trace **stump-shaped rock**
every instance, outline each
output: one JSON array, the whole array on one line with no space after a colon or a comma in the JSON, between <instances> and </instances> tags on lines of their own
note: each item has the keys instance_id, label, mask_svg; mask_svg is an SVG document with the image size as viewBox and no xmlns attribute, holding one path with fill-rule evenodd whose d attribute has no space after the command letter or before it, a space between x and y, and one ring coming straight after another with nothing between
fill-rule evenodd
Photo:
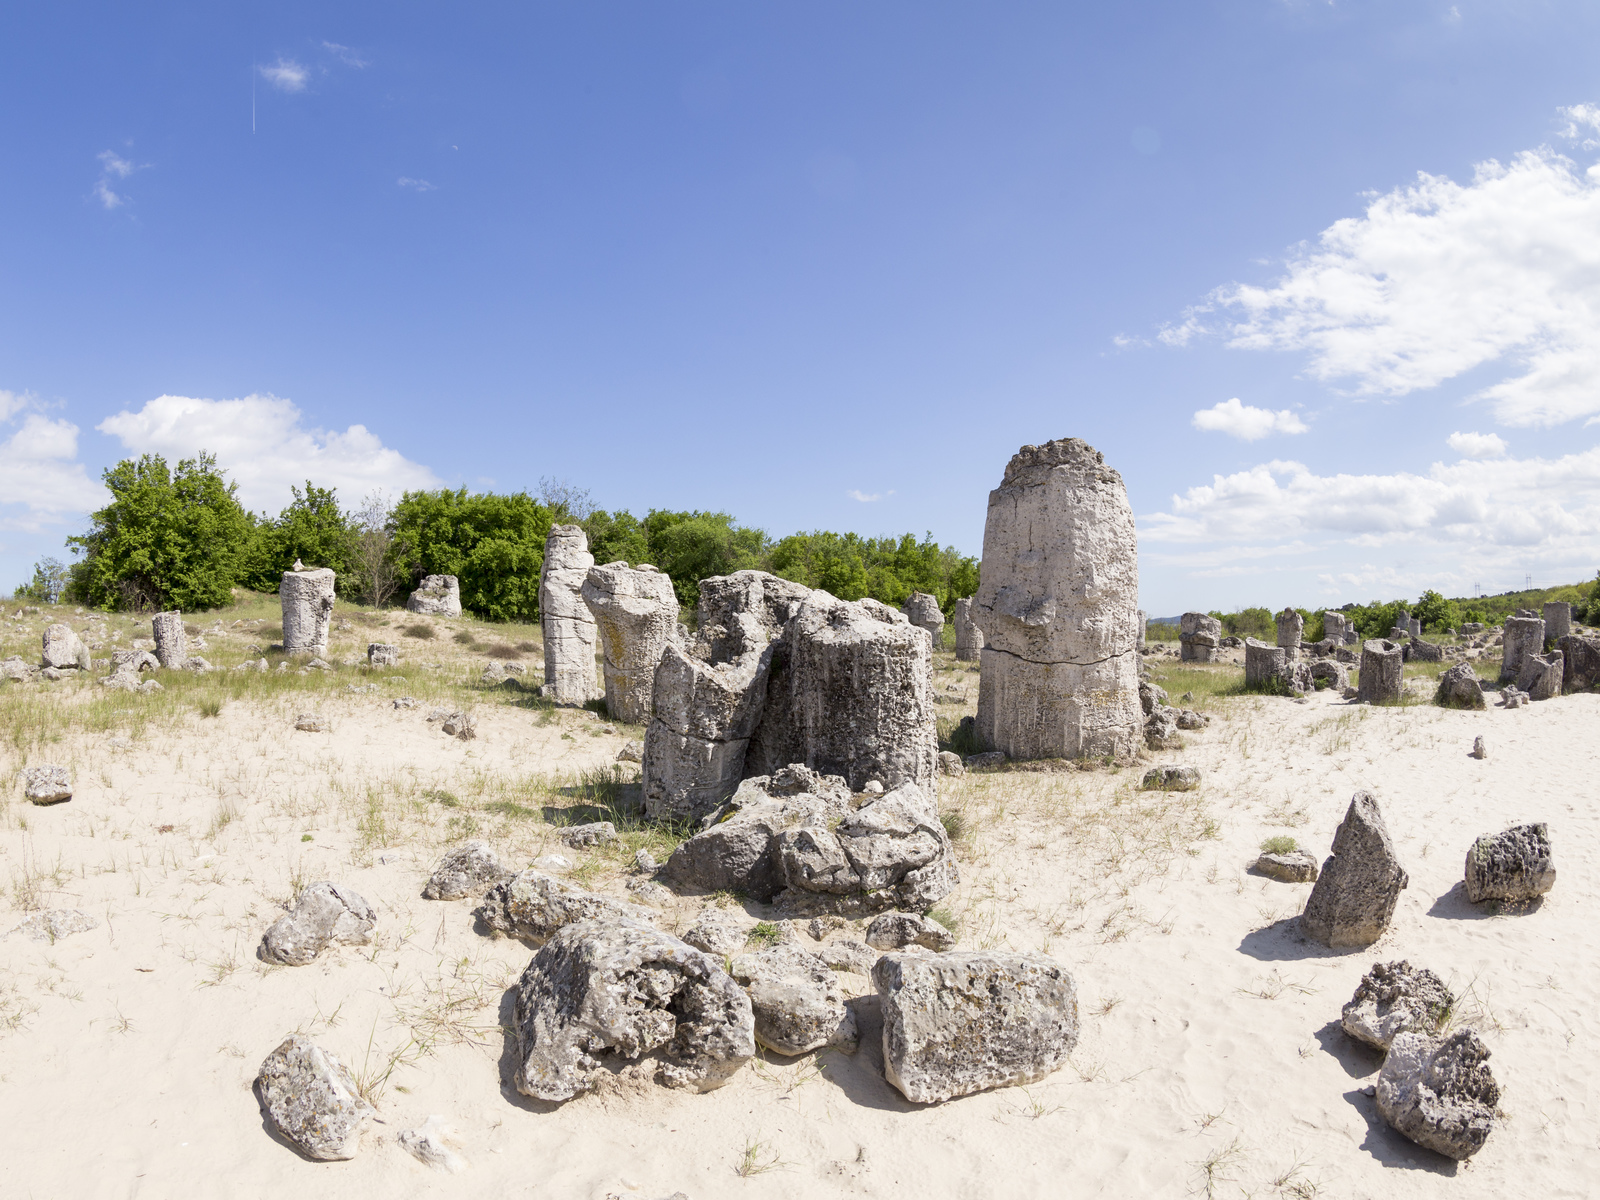
<instances>
[{"instance_id":1,"label":"stump-shaped rock","mask_svg":"<svg viewBox=\"0 0 1600 1200\"><path fill-rule=\"evenodd\" d=\"M25 799L32 803L42 805L58 803L72 798L73 787L70 773L66 767L55 764L42 764L37 766L24 768L22 773Z\"/></svg>"},{"instance_id":2,"label":"stump-shaped rock","mask_svg":"<svg viewBox=\"0 0 1600 1200\"><path fill-rule=\"evenodd\" d=\"M1541 701L1561 696L1564 665L1564 655L1559 650L1549 654L1531 653L1525 655L1516 682L1517 688L1527 694L1532 701Z\"/></svg>"},{"instance_id":3,"label":"stump-shaped rock","mask_svg":"<svg viewBox=\"0 0 1600 1200\"><path fill-rule=\"evenodd\" d=\"M1490 1052L1472 1029L1462 1029L1442 1039L1418 1033L1400 1033L1394 1038L1378 1078L1376 1093L1378 1110L1395 1130L1421 1146L1461 1161L1481 1150L1493 1127L1500 1092L1488 1064Z\"/></svg>"},{"instance_id":4,"label":"stump-shaped rock","mask_svg":"<svg viewBox=\"0 0 1600 1200\"><path fill-rule=\"evenodd\" d=\"M451 575L430 575L423 578L416 589L410 595L406 604L407 610L415 613L451 617L462 616L458 577Z\"/></svg>"},{"instance_id":5,"label":"stump-shaped rock","mask_svg":"<svg viewBox=\"0 0 1600 1200\"><path fill-rule=\"evenodd\" d=\"M1471 662L1460 662L1443 672L1435 696L1435 702L1441 706L1473 710L1486 709L1486 702L1475 670Z\"/></svg>"},{"instance_id":6,"label":"stump-shaped rock","mask_svg":"<svg viewBox=\"0 0 1600 1200\"><path fill-rule=\"evenodd\" d=\"M984 634L974 621L974 598L966 598L955 601L953 616L955 635L955 655L958 660L967 661L977 661L984 644Z\"/></svg>"},{"instance_id":7,"label":"stump-shaped rock","mask_svg":"<svg viewBox=\"0 0 1600 1200\"><path fill-rule=\"evenodd\" d=\"M1542 605L1542 614L1545 625L1544 638L1549 641L1558 642L1571 634L1572 606L1570 602L1550 601Z\"/></svg>"},{"instance_id":8,"label":"stump-shaped rock","mask_svg":"<svg viewBox=\"0 0 1600 1200\"><path fill-rule=\"evenodd\" d=\"M157 613L152 620L152 633L155 646L155 655L161 667L171 669L181 669L189 658L187 633L184 627L182 613L178 611Z\"/></svg>"},{"instance_id":9,"label":"stump-shaped rock","mask_svg":"<svg viewBox=\"0 0 1600 1200\"><path fill-rule=\"evenodd\" d=\"M1351 1000L1342 1009L1341 1025L1348 1036L1385 1052L1400 1033L1437 1034L1457 1001L1439 976L1426 969L1414 968L1405 960L1386 963L1376 963L1362 979Z\"/></svg>"},{"instance_id":10,"label":"stump-shaped rock","mask_svg":"<svg viewBox=\"0 0 1600 1200\"><path fill-rule=\"evenodd\" d=\"M489 844L480 840L470 840L448 851L436 865L423 892L426 898L436 900L454 900L477 893L510 874L502 865Z\"/></svg>"},{"instance_id":11,"label":"stump-shaped rock","mask_svg":"<svg viewBox=\"0 0 1600 1200\"><path fill-rule=\"evenodd\" d=\"M933 650L942 647L942 637L945 620L937 598L931 594L914 591L900 608L911 624L928 632Z\"/></svg>"},{"instance_id":12,"label":"stump-shaped rock","mask_svg":"<svg viewBox=\"0 0 1600 1200\"><path fill-rule=\"evenodd\" d=\"M651 915L643 908L575 887L536 869L529 868L493 884L473 914L494 932L537 944L546 941L568 925L589 921L611 921L627 919L648 922Z\"/></svg>"},{"instance_id":13,"label":"stump-shaped rock","mask_svg":"<svg viewBox=\"0 0 1600 1200\"><path fill-rule=\"evenodd\" d=\"M835 973L821 957L792 946L779 946L767 950L739 955L731 960L732 977L747 990L753 1011L755 1040L778 1054L790 1056L829 1046L854 1054L860 1042L855 1012L847 1006Z\"/></svg>"},{"instance_id":14,"label":"stump-shaped rock","mask_svg":"<svg viewBox=\"0 0 1600 1200\"><path fill-rule=\"evenodd\" d=\"M1553 889L1556 877L1548 826L1545 822L1510 828L1494 835L1485 835L1475 841L1466 858L1464 880L1469 900L1475 903L1489 900L1519 902L1535 899Z\"/></svg>"},{"instance_id":15,"label":"stump-shaped rock","mask_svg":"<svg viewBox=\"0 0 1600 1200\"><path fill-rule=\"evenodd\" d=\"M1276 645L1285 650L1287 657L1292 660L1298 655L1303 637L1304 619L1302 615L1292 608L1287 608L1275 616L1276 631Z\"/></svg>"},{"instance_id":16,"label":"stump-shaped rock","mask_svg":"<svg viewBox=\"0 0 1600 1200\"><path fill-rule=\"evenodd\" d=\"M42 638L42 649L41 666L46 669L54 669L60 671L92 669L92 657L88 647L70 627L63 623L55 623L47 626Z\"/></svg>"},{"instance_id":17,"label":"stump-shaped rock","mask_svg":"<svg viewBox=\"0 0 1600 1200\"><path fill-rule=\"evenodd\" d=\"M1377 940L1389 925L1400 893L1408 884L1408 875L1399 864L1377 801L1368 791L1357 792L1333 838L1332 854L1324 863L1301 918L1301 929L1307 936L1330 947L1365 946Z\"/></svg>"},{"instance_id":18,"label":"stump-shaped rock","mask_svg":"<svg viewBox=\"0 0 1600 1200\"><path fill-rule=\"evenodd\" d=\"M279 588L280 593L284 650L288 653L308 653L323 654L327 652L329 628L335 595L335 572L327 568L285 571Z\"/></svg>"},{"instance_id":19,"label":"stump-shaped rock","mask_svg":"<svg viewBox=\"0 0 1600 1200\"><path fill-rule=\"evenodd\" d=\"M594 562L584 530L579 525L554 525L547 536L540 579L539 598L545 665L543 696L562 704L582 705L603 695L596 671L597 624L582 596L582 587Z\"/></svg>"},{"instance_id":20,"label":"stump-shaped rock","mask_svg":"<svg viewBox=\"0 0 1600 1200\"><path fill-rule=\"evenodd\" d=\"M263 1061L254 1085L260 1104L277 1131L307 1157L319 1161L349 1160L357 1153L361 1132L376 1110L361 1096L350 1072L338 1058L299 1034L292 1034Z\"/></svg>"},{"instance_id":21,"label":"stump-shaped rock","mask_svg":"<svg viewBox=\"0 0 1600 1200\"><path fill-rule=\"evenodd\" d=\"M1180 616L1180 661L1212 661L1217 650L1223 643L1222 624L1218 619L1201 612L1187 612Z\"/></svg>"},{"instance_id":22,"label":"stump-shaped rock","mask_svg":"<svg viewBox=\"0 0 1600 1200\"><path fill-rule=\"evenodd\" d=\"M1324 625L1324 639L1333 641L1336 646L1346 644L1346 628L1352 628L1344 613L1325 610L1322 614Z\"/></svg>"},{"instance_id":23,"label":"stump-shaped rock","mask_svg":"<svg viewBox=\"0 0 1600 1200\"><path fill-rule=\"evenodd\" d=\"M763 648L730 662L710 664L668 643L656 669L653 686L653 714L646 731L642 756L643 795L647 815L656 820L700 819L732 795L743 777L749 740L764 710L771 654Z\"/></svg>"},{"instance_id":24,"label":"stump-shaped rock","mask_svg":"<svg viewBox=\"0 0 1600 1200\"><path fill-rule=\"evenodd\" d=\"M1499 679L1500 683L1513 683L1519 678L1526 657L1542 653L1544 647L1545 627L1543 618L1531 615L1519 615L1506 618L1502 638L1502 665Z\"/></svg>"},{"instance_id":25,"label":"stump-shaped rock","mask_svg":"<svg viewBox=\"0 0 1600 1200\"><path fill-rule=\"evenodd\" d=\"M629 1060L654 1055L656 1082L702 1092L718 1087L755 1054L754 1023L750 999L710 956L669 935L630 919L584 921L561 928L535 955L518 984L514 1016L519 1048L514 1084L524 1094L546 1101L564 1101L589 1090L606 1067L601 1057L609 1053Z\"/></svg>"},{"instance_id":26,"label":"stump-shaped rock","mask_svg":"<svg viewBox=\"0 0 1600 1200\"><path fill-rule=\"evenodd\" d=\"M1387 639L1370 639L1363 643L1359 671L1358 700L1367 703L1391 703L1400 700L1403 690L1403 651L1400 645Z\"/></svg>"},{"instance_id":27,"label":"stump-shaped rock","mask_svg":"<svg viewBox=\"0 0 1600 1200\"><path fill-rule=\"evenodd\" d=\"M369 666L375 668L385 668L398 666L400 659L399 649L396 645L380 643L369 643L367 650Z\"/></svg>"},{"instance_id":28,"label":"stump-shaped rock","mask_svg":"<svg viewBox=\"0 0 1600 1200\"><path fill-rule=\"evenodd\" d=\"M934 1103L994 1087L1032 1083L1054 1072L1073 1050L1079 1035L1079 1017L1074 979L1060 964L1039 955L980 951L935 955L892 953L881 956L871 973L882 1003L884 1071L889 1082L915 1103Z\"/></svg>"},{"instance_id":29,"label":"stump-shaped rock","mask_svg":"<svg viewBox=\"0 0 1600 1200\"><path fill-rule=\"evenodd\" d=\"M281 917L267 930L258 953L263 960L293 966L308 965L330 944L363 945L371 942L376 915L370 904L350 887L327 881L320 881L309 885L301 891L292 910Z\"/></svg>"},{"instance_id":30,"label":"stump-shaped rock","mask_svg":"<svg viewBox=\"0 0 1600 1200\"><path fill-rule=\"evenodd\" d=\"M604 692L610 719L640 726L651 718L654 674L667 645L677 639L678 604L670 579L656 568L642 565L636 569L622 562L589 568L580 593L595 620L604 655Z\"/></svg>"},{"instance_id":31,"label":"stump-shaped rock","mask_svg":"<svg viewBox=\"0 0 1600 1200\"><path fill-rule=\"evenodd\" d=\"M1266 643L1247 636L1244 643L1245 653L1245 682L1248 689L1286 694L1294 690L1295 673L1289 652L1283 647Z\"/></svg>"}]
</instances>

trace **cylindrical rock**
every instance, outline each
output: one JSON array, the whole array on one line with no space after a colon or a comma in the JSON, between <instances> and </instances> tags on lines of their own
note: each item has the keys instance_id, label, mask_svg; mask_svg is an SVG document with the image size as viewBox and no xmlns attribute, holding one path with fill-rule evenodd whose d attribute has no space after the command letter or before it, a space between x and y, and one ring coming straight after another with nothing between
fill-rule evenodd
<instances>
[{"instance_id":1,"label":"cylindrical rock","mask_svg":"<svg viewBox=\"0 0 1600 1200\"><path fill-rule=\"evenodd\" d=\"M554 525L547 537L540 583L539 598L545 661L544 696L559 703L581 705L602 695L596 668L597 625L582 595L583 584L594 561L583 529L575 525Z\"/></svg>"},{"instance_id":2,"label":"cylindrical rock","mask_svg":"<svg viewBox=\"0 0 1600 1200\"><path fill-rule=\"evenodd\" d=\"M280 588L284 650L289 653L326 653L329 627L335 592L335 571L326 568L284 572Z\"/></svg>"},{"instance_id":3,"label":"cylindrical rock","mask_svg":"<svg viewBox=\"0 0 1600 1200\"><path fill-rule=\"evenodd\" d=\"M187 639L181 611L161 612L152 619L152 630L155 643L155 654L162 667L172 669L181 668L188 658Z\"/></svg>"},{"instance_id":4,"label":"cylindrical rock","mask_svg":"<svg viewBox=\"0 0 1600 1200\"><path fill-rule=\"evenodd\" d=\"M1222 627L1220 620L1200 612L1186 612L1180 617L1180 661L1211 661L1221 643Z\"/></svg>"},{"instance_id":5,"label":"cylindrical rock","mask_svg":"<svg viewBox=\"0 0 1600 1200\"><path fill-rule=\"evenodd\" d=\"M984 644L983 632L978 627L973 619L975 601L971 598L956 600L953 616L956 642L955 655L958 660L967 661L977 661Z\"/></svg>"},{"instance_id":6,"label":"cylindrical rock","mask_svg":"<svg viewBox=\"0 0 1600 1200\"><path fill-rule=\"evenodd\" d=\"M931 594L914 592L900 609L912 624L927 631L930 636L933 649L938 650L942 645L942 633L945 621L937 599Z\"/></svg>"},{"instance_id":7,"label":"cylindrical rock","mask_svg":"<svg viewBox=\"0 0 1600 1200\"><path fill-rule=\"evenodd\" d=\"M1285 647L1272 645L1248 636L1245 640L1245 682L1247 688L1256 689L1281 687L1288 679L1287 659L1289 654Z\"/></svg>"},{"instance_id":8,"label":"cylindrical rock","mask_svg":"<svg viewBox=\"0 0 1600 1200\"><path fill-rule=\"evenodd\" d=\"M581 591L582 598L594 617L604 654L605 699L610 718L627 724L642 725L651 718L654 674L666 645L676 638L679 606L669 577L652 566L629 567L624 561L588 569Z\"/></svg>"},{"instance_id":9,"label":"cylindrical rock","mask_svg":"<svg viewBox=\"0 0 1600 1200\"><path fill-rule=\"evenodd\" d=\"M1543 604L1544 633L1546 640L1557 642L1571 633L1571 617L1572 605L1567 602L1547 602Z\"/></svg>"},{"instance_id":10,"label":"cylindrical rock","mask_svg":"<svg viewBox=\"0 0 1600 1200\"><path fill-rule=\"evenodd\" d=\"M1521 672L1524 661L1528 655L1542 653L1544 645L1545 623L1542 618L1513 616L1506 618L1502 642L1502 666L1499 678L1501 683L1515 682Z\"/></svg>"},{"instance_id":11,"label":"cylindrical rock","mask_svg":"<svg viewBox=\"0 0 1600 1200\"><path fill-rule=\"evenodd\" d=\"M1403 655L1401 646L1386 639L1371 639L1363 642L1358 689L1358 701L1377 703L1399 701L1403 690Z\"/></svg>"},{"instance_id":12,"label":"cylindrical rock","mask_svg":"<svg viewBox=\"0 0 1600 1200\"><path fill-rule=\"evenodd\" d=\"M1276 616L1277 635L1275 643L1286 651L1286 658L1292 659L1298 656L1302 638L1304 619L1298 612L1291 608L1287 608Z\"/></svg>"}]
</instances>

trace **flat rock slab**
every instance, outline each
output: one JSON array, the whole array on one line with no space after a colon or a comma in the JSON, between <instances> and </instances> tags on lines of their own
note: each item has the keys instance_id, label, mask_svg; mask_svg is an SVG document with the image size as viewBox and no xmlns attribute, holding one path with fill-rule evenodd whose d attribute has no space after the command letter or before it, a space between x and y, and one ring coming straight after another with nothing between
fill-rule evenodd
<instances>
[{"instance_id":1,"label":"flat rock slab","mask_svg":"<svg viewBox=\"0 0 1600 1200\"><path fill-rule=\"evenodd\" d=\"M1258 857L1255 865L1258 872L1278 881L1292 883L1314 882L1318 876L1317 864L1312 856L1301 851L1293 851L1285 854L1263 853Z\"/></svg>"},{"instance_id":2,"label":"flat rock slab","mask_svg":"<svg viewBox=\"0 0 1600 1200\"><path fill-rule=\"evenodd\" d=\"M287 1038L263 1062L254 1084L259 1102L277 1131L305 1155L316 1161L348 1160L355 1157L363 1128L375 1111L359 1093L349 1070L333 1055L297 1033Z\"/></svg>"}]
</instances>

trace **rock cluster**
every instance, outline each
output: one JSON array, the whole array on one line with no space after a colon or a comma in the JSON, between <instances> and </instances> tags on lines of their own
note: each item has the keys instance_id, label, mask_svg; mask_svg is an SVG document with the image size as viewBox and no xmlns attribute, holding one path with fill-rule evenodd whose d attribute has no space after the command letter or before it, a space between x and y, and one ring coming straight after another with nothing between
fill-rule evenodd
<instances>
[{"instance_id":1,"label":"rock cluster","mask_svg":"<svg viewBox=\"0 0 1600 1200\"><path fill-rule=\"evenodd\" d=\"M635 568L622 561L588 569L580 594L595 621L604 656L604 693L609 717L626 724L643 725L651 718L654 674L666 647L677 639L678 603L669 577L646 563Z\"/></svg>"},{"instance_id":2,"label":"rock cluster","mask_svg":"<svg viewBox=\"0 0 1600 1200\"><path fill-rule=\"evenodd\" d=\"M1368 791L1357 792L1335 834L1331 855L1324 863L1301 918L1300 927L1307 936L1330 947L1365 946L1377 940L1389 925L1401 891L1409 884L1408 875L1399 863L1376 799Z\"/></svg>"},{"instance_id":3,"label":"rock cluster","mask_svg":"<svg viewBox=\"0 0 1600 1200\"><path fill-rule=\"evenodd\" d=\"M596 664L597 624L582 596L582 587L594 562L584 530L580 526L559 524L552 526L546 541L540 579L539 600L545 663L543 696L562 704L582 705L604 694L597 681Z\"/></svg>"},{"instance_id":4,"label":"rock cluster","mask_svg":"<svg viewBox=\"0 0 1600 1200\"><path fill-rule=\"evenodd\" d=\"M292 910L281 917L266 931L258 953L262 960L292 966L309 965L329 944L362 945L370 943L376 920L375 912L367 901L349 887L327 881L321 881L309 885L301 891Z\"/></svg>"},{"instance_id":5,"label":"rock cluster","mask_svg":"<svg viewBox=\"0 0 1600 1200\"><path fill-rule=\"evenodd\" d=\"M406 603L406 609L415 613L457 618L462 614L458 577L451 575L430 575L423 578L416 589L411 593Z\"/></svg>"},{"instance_id":6,"label":"rock cluster","mask_svg":"<svg viewBox=\"0 0 1600 1200\"><path fill-rule=\"evenodd\" d=\"M288 653L312 653L320 655L327 652L329 627L335 594L335 573L327 568L286 571L283 575L280 590L284 650Z\"/></svg>"}]
</instances>

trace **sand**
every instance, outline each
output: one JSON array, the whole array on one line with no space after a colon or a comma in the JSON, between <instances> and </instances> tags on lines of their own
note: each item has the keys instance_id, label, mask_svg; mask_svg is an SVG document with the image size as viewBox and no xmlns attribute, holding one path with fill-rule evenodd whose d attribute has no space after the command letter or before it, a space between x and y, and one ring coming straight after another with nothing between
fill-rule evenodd
<instances>
[{"instance_id":1,"label":"sand","mask_svg":"<svg viewBox=\"0 0 1600 1200\"><path fill-rule=\"evenodd\" d=\"M1332 697L1220 699L1186 749L1150 756L1201 768L1201 791L1176 797L1135 792L1139 772L997 773L945 784L940 804L962 815L961 945L1046 952L1077 979L1085 1030L1071 1065L1038 1084L914 1107L885 1082L870 1000L860 1053L762 1058L707 1096L625 1084L557 1106L532 1103L510 1089L509 990L532 951L473 931L472 901L426 902L419 891L441 850L470 832L520 861L560 851L589 885L626 897L618 862L564 849L539 814L586 772L607 768L630 730L604 735L591 715L481 706L477 740L460 743L390 703L393 690L321 699L329 733L293 731L294 698L229 703L216 718L192 715L114 744L110 733L73 732L27 758L72 761L79 786L71 802L40 809L9 793L0 840L1 932L38 907L83 909L99 926L48 945L13 934L0 943L0 1128L7 1130L3 1191L13 1197L336 1196L724 1197L1321 1195L1347 1197L1587 1195L1600 1160L1590 1066L1600 1055L1596 856L1600 834L1591 798L1600 696L1576 695L1506 713L1352 707ZM1393 1134L1364 1093L1380 1063L1339 1031L1339 1011L1372 961L1398 958L1435 970L1463 996L1461 1014L1491 1048L1504 1111L1482 1153L1458 1166ZM1336 953L1298 939L1294 920L1309 890L1248 872L1262 838L1288 832L1321 860L1354 790L1376 793L1411 881L1385 938L1366 950ZM298 1029L371 1079L390 1069L359 1157L343 1163L309 1163L270 1132L250 1087L263 1056ZM375 945L332 949L306 968L267 967L254 957L261 934L300 884L324 877L353 885L380 913ZM1550 823L1560 876L1554 892L1529 910L1492 914L1465 901L1463 858L1475 836L1529 820ZM464 1169L453 1175L420 1164L394 1138L436 1116L452 1127ZM702 902L687 898L659 909L662 927L683 930ZM1486 762L1467 756L1477 733L1489 742ZM968 712L977 675L943 672L968 690ZM487 810L490 796L525 809Z\"/></svg>"}]
</instances>

